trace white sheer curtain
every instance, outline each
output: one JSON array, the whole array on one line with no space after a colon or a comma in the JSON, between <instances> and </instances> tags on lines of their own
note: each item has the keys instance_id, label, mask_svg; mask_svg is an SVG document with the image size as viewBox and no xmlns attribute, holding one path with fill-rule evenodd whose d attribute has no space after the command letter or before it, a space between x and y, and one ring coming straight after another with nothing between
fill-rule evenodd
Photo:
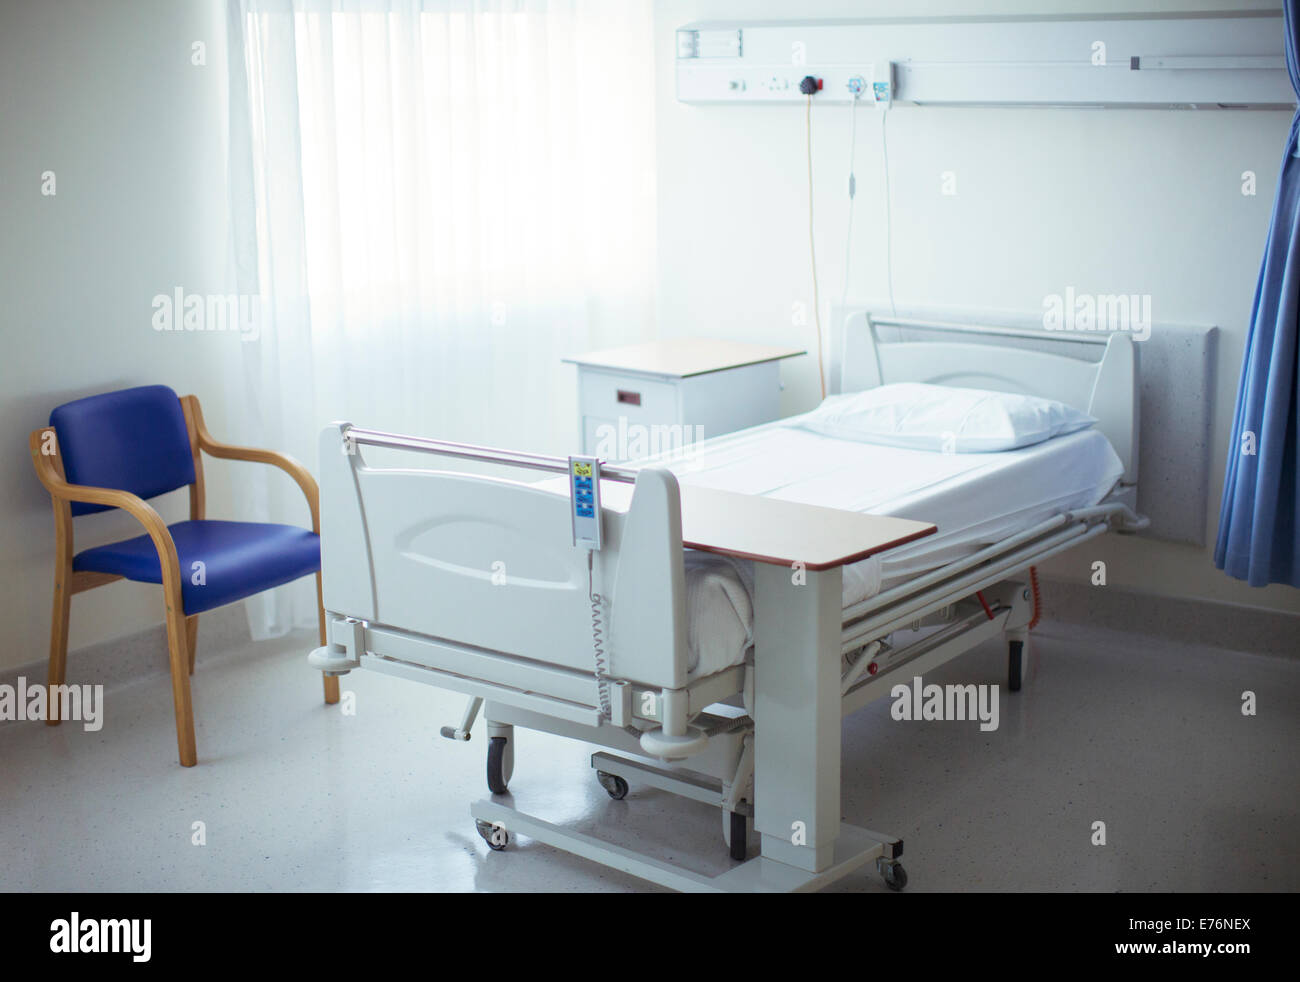
<instances>
[{"instance_id":1,"label":"white sheer curtain","mask_svg":"<svg viewBox=\"0 0 1300 982\"><path fill-rule=\"evenodd\" d=\"M230 169L236 269L241 293L260 297L260 339L241 346L242 380L227 394L241 438L284 449L315 469L317 433L331 419L449 439L564 453L576 447L576 406L560 356L587 347L651 334L654 248L652 12L644 0L230 0ZM314 592L307 582L278 590L249 607L255 637L314 623ZM240 512L272 520L302 520L290 483L260 476L238 487Z\"/></svg>"}]
</instances>

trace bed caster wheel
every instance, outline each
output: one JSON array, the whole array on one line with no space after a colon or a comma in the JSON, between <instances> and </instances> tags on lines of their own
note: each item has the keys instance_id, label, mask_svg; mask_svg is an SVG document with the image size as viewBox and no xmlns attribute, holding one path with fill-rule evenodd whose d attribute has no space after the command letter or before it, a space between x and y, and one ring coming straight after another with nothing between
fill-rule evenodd
<instances>
[{"instance_id":1,"label":"bed caster wheel","mask_svg":"<svg viewBox=\"0 0 1300 982\"><path fill-rule=\"evenodd\" d=\"M1017 692L1021 690L1024 641L1008 641L1008 691Z\"/></svg>"},{"instance_id":2,"label":"bed caster wheel","mask_svg":"<svg viewBox=\"0 0 1300 982\"><path fill-rule=\"evenodd\" d=\"M629 787L625 779L620 776L597 770L597 780L612 799L621 800L625 798L629 791Z\"/></svg>"},{"instance_id":3,"label":"bed caster wheel","mask_svg":"<svg viewBox=\"0 0 1300 982\"><path fill-rule=\"evenodd\" d=\"M737 861L745 861L747 854L747 820L744 814L734 811L729 814L730 829L729 834L729 854L731 859Z\"/></svg>"},{"instance_id":4,"label":"bed caster wheel","mask_svg":"<svg viewBox=\"0 0 1300 982\"><path fill-rule=\"evenodd\" d=\"M487 783L491 794L503 794L507 792L507 786L508 778L505 771L505 758L508 750L506 737L492 737L489 741L487 760Z\"/></svg>"},{"instance_id":5,"label":"bed caster wheel","mask_svg":"<svg viewBox=\"0 0 1300 982\"><path fill-rule=\"evenodd\" d=\"M882 863L881 874L884 882L888 888L895 892L900 892L906 887L908 880L907 873L900 862Z\"/></svg>"},{"instance_id":6,"label":"bed caster wheel","mask_svg":"<svg viewBox=\"0 0 1300 982\"><path fill-rule=\"evenodd\" d=\"M493 851L504 851L509 843L509 835L504 827L482 820L476 820L476 828L479 834Z\"/></svg>"}]
</instances>

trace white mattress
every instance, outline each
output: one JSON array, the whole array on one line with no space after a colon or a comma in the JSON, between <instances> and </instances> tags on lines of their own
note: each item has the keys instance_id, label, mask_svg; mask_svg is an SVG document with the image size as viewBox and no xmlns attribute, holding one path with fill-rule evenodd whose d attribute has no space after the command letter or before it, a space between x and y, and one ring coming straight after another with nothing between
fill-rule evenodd
<instances>
[{"instance_id":1,"label":"white mattress","mask_svg":"<svg viewBox=\"0 0 1300 982\"><path fill-rule=\"evenodd\" d=\"M832 438L799 428L797 417L700 444L689 459L667 462L680 482L861 512L922 520L938 525L936 534L844 568L843 606L855 604L902 580L956 559L1065 511L1098 504L1122 477L1122 464L1105 436L1093 429L1058 437L1030 447L997 453L949 454L896 448ZM753 581L751 564L693 551L686 557L691 671L695 677L711 674L741 661L752 641Z\"/></svg>"}]
</instances>

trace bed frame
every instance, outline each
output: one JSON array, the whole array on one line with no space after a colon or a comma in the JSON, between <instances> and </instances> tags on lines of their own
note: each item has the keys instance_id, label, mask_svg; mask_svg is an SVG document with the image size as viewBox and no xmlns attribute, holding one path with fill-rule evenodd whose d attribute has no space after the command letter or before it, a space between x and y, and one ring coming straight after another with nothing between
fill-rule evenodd
<instances>
[{"instance_id":1,"label":"bed frame","mask_svg":"<svg viewBox=\"0 0 1300 982\"><path fill-rule=\"evenodd\" d=\"M832 385L843 392L897 380L976 386L1052 396L1093 414L1125 463L1124 481L1101 505L1061 515L842 610L840 565L808 570L804 584L792 587L789 564L755 562L755 648L747 662L699 679L687 672L681 489L671 472L654 467L603 469L605 479L634 486L629 501L602 510L606 544L592 559L571 544L568 497L544 486L443 470L383 467L367 460L371 447L567 474L568 460L422 439L334 424L321 435L322 563L329 642L311 655L312 667L337 675L361 667L465 693L470 698L460 725L442 728L445 737L466 741L480 711L488 724L488 790L499 796L513 776L515 725L558 734L605 747L591 757L599 782L612 797L622 798L633 781L721 807L724 840L738 864L712 877L547 822L492 799L471 807L479 834L496 851L518 833L669 887L685 890L805 890L818 888L873 862L889 887L902 889L901 840L841 822L839 720L893 688L1000 634L1008 643L1010 689L1020 688L1034 604L1024 574L1031 566L1109 530L1135 531L1144 525L1130 507L1136 479L1137 365L1129 336L1113 334L1030 351L1056 338L1007 328L912 321L880 321L861 313L847 319L833 346ZM979 341L881 342L875 331L884 326L979 336ZM758 832L760 854L748 859L750 831ZM607 603L592 603L592 583L599 584ZM1090 361L1073 353L1083 345L1100 356Z\"/></svg>"}]
</instances>

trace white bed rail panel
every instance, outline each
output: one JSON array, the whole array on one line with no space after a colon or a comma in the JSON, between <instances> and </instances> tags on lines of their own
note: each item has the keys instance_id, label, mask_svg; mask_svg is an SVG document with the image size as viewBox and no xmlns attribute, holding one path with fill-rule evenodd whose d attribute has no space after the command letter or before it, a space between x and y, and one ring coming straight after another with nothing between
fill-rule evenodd
<instances>
[{"instance_id":1,"label":"white bed rail panel","mask_svg":"<svg viewBox=\"0 0 1300 982\"><path fill-rule=\"evenodd\" d=\"M585 552L572 545L567 497L512 481L447 472L358 468L356 477L370 538L377 605L376 620L416 633L574 668L592 664L592 649Z\"/></svg>"},{"instance_id":2,"label":"white bed rail panel","mask_svg":"<svg viewBox=\"0 0 1300 982\"><path fill-rule=\"evenodd\" d=\"M572 669L595 670L592 606L589 599L588 552L572 543L568 495L531 484L468 473L368 465L362 446L343 453L342 427L328 427L321 436L322 558L326 610L422 635ZM664 688L681 688L687 682L685 600L679 497L675 478L668 471L648 469L640 474L627 512L602 508L605 545L594 557L594 588L610 600L601 610L607 676Z\"/></svg>"},{"instance_id":3,"label":"white bed rail panel","mask_svg":"<svg viewBox=\"0 0 1300 982\"><path fill-rule=\"evenodd\" d=\"M319 472L322 586L323 606L328 611L366 621L375 620L376 610L369 541L353 474L351 458L346 454L343 432L347 424L336 423L325 428L319 438Z\"/></svg>"}]
</instances>

